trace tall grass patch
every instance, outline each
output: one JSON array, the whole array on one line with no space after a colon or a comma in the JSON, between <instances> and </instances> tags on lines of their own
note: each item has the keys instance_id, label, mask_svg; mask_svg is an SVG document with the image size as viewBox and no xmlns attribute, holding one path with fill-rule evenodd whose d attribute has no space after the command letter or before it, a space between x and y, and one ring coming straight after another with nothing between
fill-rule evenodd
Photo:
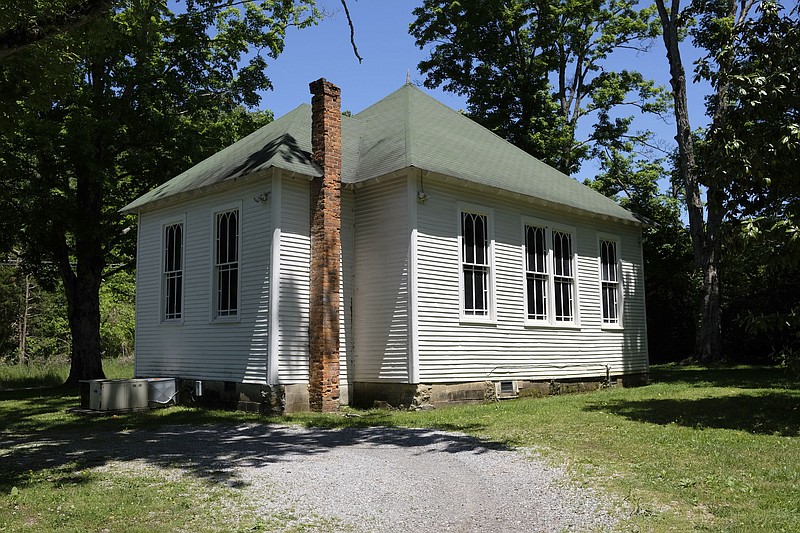
<instances>
[{"instance_id":1,"label":"tall grass patch","mask_svg":"<svg viewBox=\"0 0 800 533\"><path fill-rule=\"evenodd\" d=\"M24 388L53 387L63 384L69 375L70 367L69 360L57 359L28 364L0 364L0 391ZM133 357L126 358L103 358L102 363L104 372L109 379L129 378L133 376Z\"/></svg>"}]
</instances>

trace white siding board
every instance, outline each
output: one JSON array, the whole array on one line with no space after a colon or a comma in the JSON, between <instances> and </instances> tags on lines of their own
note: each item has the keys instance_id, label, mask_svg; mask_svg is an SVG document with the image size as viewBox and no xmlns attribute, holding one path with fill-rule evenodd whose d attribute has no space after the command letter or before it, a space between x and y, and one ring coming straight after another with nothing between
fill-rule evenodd
<instances>
[{"instance_id":1,"label":"white siding board","mask_svg":"<svg viewBox=\"0 0 800 533\"><path fill-rule=\"evenodd\" d=\"M640 252L640 231L636 227L580 217L535 207L523 201L509 201L479 191L429 180L425 182L429 200L417 206L418 228L419 365L421 382L453 382L492 379L542 379L604 376L607 364L613 374L647 371L645 339L643 275ZM575 227L578 319L575 327L525 327L522 223L523 215ZM460 273L457 216L458 201L494 209L494 258L496 322L488 326L459 322L459 298L458 285ZM597 231L620 236L624 299L623 330L602 329L598 264Z\"/></svg>"},{"instance_id":2,"label":"white siding board","mask_svg":"<svg viewBox=\"0 0 800 533\"><path fill-rule=\"evenodd\" d=\"M354 346L352 375L355 381L376 381L407 382L409 369L408 310L408 234L407 229L408 197L406 176L400 176L357 188L354 193L356 203L354 237L354 276L357 281L354 292L353 323Z\"/></svg>"},{"instance_id":3,"label":"white siding board","mask_svg":"<svg viewBox=\"0 0 800 533\"><path fill-rule=\"evenodd\" d=\"M186 378L257 383L266 383L266 368L269 345L269 274L271 234L271 216L269 204L253 202L253 198L270 191L271 184L268 176L200 197L194 197L161 209L142 213L139 222L139 245L138 254L136 375L141 376L173 376ZM211 291L213 247L212 218L215 211L235 205L241 207L241 241L239 263L241 282L239 319L234 322L214 323L211 318ZM182 324L161 323L161 226L179 214L184 217L184 316Z\"/></svg>"},{"instance_id":4,"label":"white siding board","mask_svg":"<svg viewBox=\"0 0 800 533\"><path fill-rule=\"evenodd\" d=\"M341 297L340 302L340 383L345 384L352 382L351 356L353 343L352 312L354 292L354 195L351 189L342 189L341 194L341 267L340 290Z\"/></svg>"},{"instance_id":5,"label":"white siding board","mask_svg":"<svg viewBox=\"0 0 800 533\"><path fill-rule=\"evenodd\" d=\"M282 183L281 240L281 280L279 310L279 382L284 384L308 382L309 358L309 339L308 335L309 319L309 303L310 219L310 183L305 179L284 178Z\"/></svg>"}]
</instances>

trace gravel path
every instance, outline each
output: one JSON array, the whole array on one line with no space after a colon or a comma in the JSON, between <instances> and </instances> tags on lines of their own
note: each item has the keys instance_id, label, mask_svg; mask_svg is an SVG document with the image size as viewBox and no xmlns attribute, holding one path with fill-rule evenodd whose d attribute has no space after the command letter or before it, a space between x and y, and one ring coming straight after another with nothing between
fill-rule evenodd
<instances>
[{"instance_id":1,"label":"gravel path","mask_svg":"<svg viewBox=\"0 0 800 533\"><path fill-rule=\"evenodd\" d=\"M26 461L42 463L44 453L53 461L79 460L100 468L116 468L120 463L175 470L241 489L242 498L230 503L232 513L246 512L268 517L282 516L299 524L325 523L315 529L373 532L424 530L447 531L610 531L624 512L612 506L602 493L570 483L564 470L547 465L531 451L503 449L462 434L419 429L314 429L269 425L214 426L197 427L178 426L149 431L140 430L102 436L95 442L73 442L69 440L11 443L11 454L0 453L23 469Z\"/></svg>"}]
</instances>

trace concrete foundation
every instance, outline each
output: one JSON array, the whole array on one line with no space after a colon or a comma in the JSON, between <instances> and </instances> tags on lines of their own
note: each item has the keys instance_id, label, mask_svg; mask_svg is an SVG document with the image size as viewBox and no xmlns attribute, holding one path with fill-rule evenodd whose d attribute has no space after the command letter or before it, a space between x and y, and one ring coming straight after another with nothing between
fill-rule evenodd
<instances>
[{"instance_id":1,"label":"concrete foundation","mask_svg":"<svg viewBox=\"0 0 800 533\"><path fill-rule=\"evenodd\" d=\"M595 391L601 388L613 386L628 387L647 385L649 376L644 373L621 376L612 376L610 382L602 378L585 378L569 380L534 381L528 380L514 380L499 382L488 381L463 383L413 384L369 382L357 382L352 385L352 405L359 408L385 407L408 408L428 406L439 407L458 404L476 403L521 397L539 397Z\"/></svg>"},{"instance_id":2,"label":"concrete foundation","mask_svg":"<svg viewBox=\"0 0 800 533\"><path fill-rule=\"evenodd\" d=\"M349 386L343 385L340 389L340 404L362 408L384 407L401 408L436 408L450 405L487 402L520 397L541 397L555 395L588 392L611 386L630 387L647 385L649 375L642 373L619 376L613 376L609 382L602 378L587 378L568 380L534 381L526 380L490 381L459 383L407 384L399 383L357 382ZM266 415L310 411L308 383L275 386L203 380L198 392L197 380L178 379L178 401L183 404L260 413Z\"/></svg>"},{"instance_id":3,"label":"concrete foundation","mask_svg":"<svg viewBox=\"0 0 800 533\"><path fill-rule=\"evenodd\" d=\"M259 413L266 415L310 411L308 384L278 385L274 386L231 382L179 379L178 384L179 391L178 399L181 404ZM201 384L198 388L197 382Z\"/></svg>"}]
</instances>

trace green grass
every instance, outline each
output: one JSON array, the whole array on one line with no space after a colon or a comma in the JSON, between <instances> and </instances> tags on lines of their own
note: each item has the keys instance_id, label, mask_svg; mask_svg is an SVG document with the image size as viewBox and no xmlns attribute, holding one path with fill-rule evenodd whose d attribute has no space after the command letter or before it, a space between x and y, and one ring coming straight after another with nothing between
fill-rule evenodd
<instances>
[{"instance_id":1,"label":"green grass","mask_svg":"<svg viewBox=\"0 0 800 533\"><path fill-rule=\"evenodd\" d=\"M178 486L163 481L156 470L147 475L119 472L114 474L79 462L55 468L44 465L36 471L14 469L5 458L14 452L2 446L6 436L34 440L40 435L89 438L164 425L254 422L286 422L325 427L374 426L432 427L466 432L484 438L490 445L535 447L550 461L567 463L580 484L604 488L629 505L634 515L620 530L800 531L800 384L780 369L755 367L715 368L660 366L652 368L652 386L631 389L611 388L592 393L440 409L427 412L372 411L354 412L357 416L303 414L265 419L254 415L180 407L143 413L87 418L66 411L78 403L77 392L63 389L0 392L0 456L5 466L0 470L0 530L44 529L137 531L158 528L207 530L225 529L223 512L214 511L240 489L215 485L206 477L186 474ZM292 517L246 518L236 526L273 531ZM126 511L126 501L149 510L147 517ZM202 516L189 528L182 521L195 514ZM298 530L326 527L321 523L297 525ZM103 526L98 525L98 516L106 517ZM154 490L163 497L151 500Z\"/></svg>"},{"instance_id":2,"label":"green grass","mask_svg":"<svg viewBox=\"0 0 800 533\"><path fill-rule=\"evenodd\" d=\"M64 383L68 377L70 368L69 362L60 361L37 364L28 364L0 365L0 391L26 388L49 387L55 387ZM133 374L133 365L132 360L112 359L103 359L103 368L107 378L131 378Z\"/></svg>"},{"instance_id":3,"label":"green grass","mask_svg":"<svg viewBox=\"0 0 800 533\"><path fill-rule=\"evenodd\" d=\"M604 487L629 503L635 515L621 529L653 531L682 530L771 531L800 531L800 384L781 369L752 367L706 369L696 367L662 366L652 368L652 385L629 389L612 388L586 394L508 401L497 404L461 407L416 413L368 413L362 418L336 418L303 414L290 419L309 425L337 426L378 424L429 427L463 431L496 442L516 446L535 447L555 462L567 461L579 483Z\"/></svg>"}]
</instances>

